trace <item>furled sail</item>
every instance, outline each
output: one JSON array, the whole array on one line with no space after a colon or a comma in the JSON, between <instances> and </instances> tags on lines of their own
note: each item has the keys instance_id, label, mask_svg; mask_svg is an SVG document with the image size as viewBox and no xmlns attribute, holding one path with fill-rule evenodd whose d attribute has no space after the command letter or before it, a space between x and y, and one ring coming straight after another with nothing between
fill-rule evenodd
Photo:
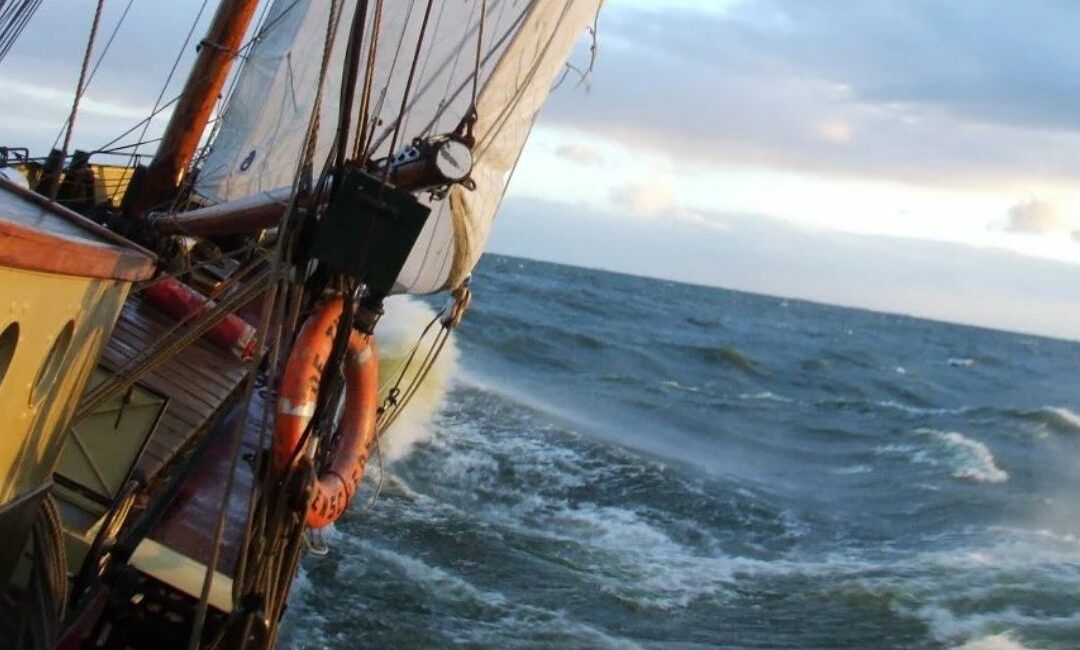
<instances>
[{"instance_id":1,"label":"furled sail","mask_svg":"<svg viewBox=\"0 0 1080 650\"><path fill-rule=\"evenodd\" d=\"M474 80L477 90L473 178L476 190L454 186L447 199L432 202L432 214L396 282L401 292L428 293L455 287L468 275L481 255L507 184L539 110L577 40L594 19L602 0L394 0L383 5L373 72L371 156L388 155L428 1L433 2L401 126L398 147L416 137L454 131L473 104ZM322 0L275 0L242 70L219 131L199 173L195 191L213 201L234 200L292 185L317 92L332 3ZM343 0L341 25L334 42L320 106L315 162L317 167L329 157L337 120L348 25L357 0ZM479 75L476 66L477 37L482 36ZM374 12L369 10L369 35ZM362 73L368 62L360 61Z\"/></svg>"}]
</instances>

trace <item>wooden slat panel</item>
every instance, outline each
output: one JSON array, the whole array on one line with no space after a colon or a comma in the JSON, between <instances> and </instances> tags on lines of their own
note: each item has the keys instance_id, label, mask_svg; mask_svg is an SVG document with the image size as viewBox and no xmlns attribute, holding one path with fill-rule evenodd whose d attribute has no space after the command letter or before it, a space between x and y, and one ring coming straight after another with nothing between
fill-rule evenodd
<instances>
[{"instance_id":1,"label":"wooden slat panel","mask_svg":"<svg viewBox=\"0 0 1080 650\"><path fill-rule=\"evenodd\" d=\"M244 365L229 353L204 340L198 340L179 354L169 359L140 379L140 384L169 398L169 403L139 462L138 469L146 478L153 478L206 426L237 387L245 375ZM132 296L125 305L111 337L102 354L102 362L114 370L121 368L164 336L176 324L169 317L145 303L137 296Z\"/></svg>"}]
</instances>

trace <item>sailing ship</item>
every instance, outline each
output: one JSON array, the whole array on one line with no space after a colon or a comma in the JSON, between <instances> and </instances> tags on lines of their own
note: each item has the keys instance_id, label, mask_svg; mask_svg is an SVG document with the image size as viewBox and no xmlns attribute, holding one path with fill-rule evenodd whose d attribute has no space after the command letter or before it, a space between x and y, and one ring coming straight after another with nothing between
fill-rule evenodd
<instances>
[{"instance_id":1,"label":"sailing ship","mask_svg":"<svg viewBox=\"0 0 1080 650\"><path fill-rule=\"evenodd\" d=\"M345 513L385 432L412 397L470 303L469 280L534 120L583 34L593 31L601 0L224 0L219 5L150 163L103 164L101 151L67 151L86 82L104 0L99 0L63 146L39 159L13 145L0 151L0 648L272 648L301 556L326 550L317 533ZM448 306L418 336L415 348L390 371L379 366L378 325L389 295L449 293ZM0 1L0 58L28 21L41 0Z\"/></svg>"}]
</instances>

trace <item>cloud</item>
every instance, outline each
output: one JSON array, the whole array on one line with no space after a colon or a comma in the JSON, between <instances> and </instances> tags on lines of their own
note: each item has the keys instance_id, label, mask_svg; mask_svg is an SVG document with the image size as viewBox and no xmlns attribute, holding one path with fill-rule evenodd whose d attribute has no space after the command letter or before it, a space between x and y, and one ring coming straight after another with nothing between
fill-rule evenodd
<instances>
[{"instance_id":1,"label":"cloud","mask_svg":"<svg viewBox=\"0 0 1080 650\"><path fill-rule=\"evenodd\" d=\"M587 146L576 144L567 144L557 148L555 152L556 156L582 165L591 166L601 166L604 162L604 158L600 151Z\"/></svg>"},{"instance_id":2,"label":"cloud","mask_svg":"<svg viewBox=\"0 0 1080 650\"><path fill-rule=\"evenodd\" d=\"M133 3L90 84L74 132L74 147L91 149L101 146L148 115L175 61L180 57L163 103L180 92L196 53L196 45L215 12L203 11L191 42L181 52L181 47L201 4L199 0L176 0L172 2ZM0 113L6 116L0 135L5 144L28 146L37 153L46 152L69 113L94 9L89 3L47 2L42 4L0 66ZM96 63L125 10L125 3L105 3L92 61ZM148 140L157 137L170 115L163 111L148 131Z\"/></svg>"},{"instance_id":3,"label":"cloud","mask_svg":"<svg viewBox=\"0 0 1080 650\"><path fill-rule=\"evenodd\" d=\"M1013 232L1039 234L1057 232L1070 232L1073 227L1072 221L1062 215L1053 203L1032 197L1016 204L1009 209L1007 214L1008 220L1006 230Z\"/></svg>"},{"instance_id":4,"label":"cloud","mask_svg":"<svg viewBox=\"0 0 1080 650\"><path fill-rule=\"evenodd\" d=\"M556 93L544 118L550 122L604 135L627 144L718 165L756 165L786 170L864 178L868 176L939 186L1022 186L1034 180L1073 180L1080 172L1080 72L1080 47L1073 36L1080 27L1080 5L1062 2L1016 3L1001 0L978 3L904 2L812 3L796 0L745 0L724 12L654 11L611 5L605 11L600 24L600 51L589 93Z\"/></svg>"},{"instance_id":5,"label":"cloud","mask_svg":"<svg viewBox=\"0 0 1080 650\"><path fill-rule=\"evenodd\" d=\"M609 198L611 205L616 209L637 216L656 216L670 212L675 209L675 193L671 178L663 174L658 174L646 180L631 181L620 187L612 188Z\"/></svg>"}]
</instances>

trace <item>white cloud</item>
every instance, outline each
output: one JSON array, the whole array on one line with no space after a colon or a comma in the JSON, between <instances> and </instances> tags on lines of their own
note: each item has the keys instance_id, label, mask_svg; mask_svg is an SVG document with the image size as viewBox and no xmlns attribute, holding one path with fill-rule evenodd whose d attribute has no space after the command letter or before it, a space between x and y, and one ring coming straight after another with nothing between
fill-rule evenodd
<instances>
[{"instance_id":1,"label":"white cloud","mask_svg":"<svg viewBox=\"0 0 1080 650\"><path fill-rule=\"evenodd\" d=\"M657 174L649 178L629 182L623 186L613 188L610 194L610 202L615 209L629 213L633 215L646 217L657 216L670 211L675 208L675 193L671 176L664 174Z\"/></svg>"},{"instance_id":2,"label":"white cloud","mask_svg":"<svg viewBox=\"0 0 1080 650\"><path fill-rule=\"evenodd\" d=\"M566 144L558 147L555 151L555 155L559 157L582 165L591 166L601 166L604 162L604 156L599 150L585 145L577 144Z\"/></svg>"},{"instance_id":3,"label":"white cloud","mask_svg":"<svg viewBox=\"0 0 1080 650\"><path fill-rule=\"evenodd\" d=\"M1008 211L1006 230L1013 232L1038 234L1064 232L1072 231L1075 225L1069 218L1062 214L1058 207L1051 202L1032 197L1013 205Z\"/></svg>"},{"instance_id":4,"label":"white cloud","mask_svg":"<svg viewBox=\"0 0 1080 650\"><path fill-rule=\"evenodd\" d=\"M851 126L843 121L825 121L817 125L816 131L820 138L825 141L836 144L847 144L851 142L853 135Z\"/></svg>"}]
</instances>

